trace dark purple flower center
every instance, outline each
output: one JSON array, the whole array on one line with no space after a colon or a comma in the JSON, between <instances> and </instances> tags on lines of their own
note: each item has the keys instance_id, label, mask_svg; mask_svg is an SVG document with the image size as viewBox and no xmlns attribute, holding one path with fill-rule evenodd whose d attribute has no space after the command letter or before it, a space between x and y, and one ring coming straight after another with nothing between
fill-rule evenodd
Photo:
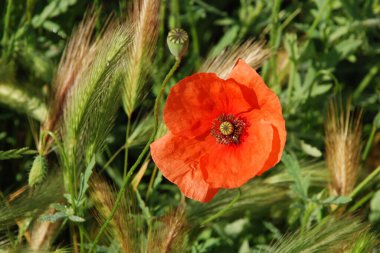
<instances>
[{"instance_id":1,"label":"dark purple flower center","mask_svg":"<svg viewBox=\"0 0 380 253\"><path fill-rule=\"evenodd\" d=\"M217 143L221 144L230 145L236 145L242 142L242 135L244 134L244 130L247 125L246 121L244 119L235 116L231 114L221 114L213 121L211 131L211 135L216 138Z\"/></svg>"}]
</instances>

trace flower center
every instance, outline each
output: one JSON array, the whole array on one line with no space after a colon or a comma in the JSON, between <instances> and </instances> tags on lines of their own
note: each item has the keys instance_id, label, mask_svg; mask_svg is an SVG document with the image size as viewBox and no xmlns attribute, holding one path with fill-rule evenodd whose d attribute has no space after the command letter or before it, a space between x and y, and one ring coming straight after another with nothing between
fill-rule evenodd
<instances>
[{"instance_id":1,"label":"flower center","mask_svg":"<svg viewBox=\"0 0 380 253\"><path fill-rule=\"evenodd\" d=\"M230 145L236 145L241 143L243 136L245 132L245 127L247 126L247 122L243 119L235 116L231 114L221 114L213 121L211 130L210 134L216 138L217 143L221 144Z\"/></svg>"},{"instance_id":2,"label":"flower center","mask_svg":"<svg viewBox=\"0 0 380 253\"><path fill-rule=\"evenodd\" d=\"M221 123L219 129L220 127L220 130L221 134L226 135L231 135L234 131L234 126L231 122L227 121L225 121Z\"/></svg>"}]
</instances>

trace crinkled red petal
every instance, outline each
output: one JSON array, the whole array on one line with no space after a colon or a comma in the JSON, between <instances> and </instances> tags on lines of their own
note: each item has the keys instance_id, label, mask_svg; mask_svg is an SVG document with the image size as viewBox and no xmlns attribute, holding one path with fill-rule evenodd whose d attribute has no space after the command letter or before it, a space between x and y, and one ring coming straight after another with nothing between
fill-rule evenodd
<instances>
[{"instance_id":1,"label":"crinkled red petal","mask_svg":"<svg viewBox=\"0 0 380 253\"><path fill-rule=\"evenodd\" d=\"M260 175L271 168L275 166L281 159L284 148L285 147L286 137L285 121L282 116L283 115L273 114L272 114L267 111L262 111L262 115L264 119L272 125L273 131L273 140L271 154L262 170L258 171L258 175Z\"/></svg>"},{"instance_id":2,"label":"crinkled red petal","mask_svg":"<svg viewBox=\"0 0 380 253\"><path fill-rule=\"evenodd\" d=\"M207 202L211 200L217 192L219 190L210 186L204 179L199 166L200 162L200 158L208 152L209 141L211 141L210 137L202 140L196 139L190 139L173 135L171 132L151 144L151 155L155 163L164 176L170 181L177 184L182 193L187 197L198 201Z\"/></svg>"},{"instance_id":3,"label":"crinkled red petal","mask_svg":"<svg viewBox=\"0 0 380 253\"><path fill-rule=\"evenodd\" d=\"M267 86L261 77L256 71L256 70L251 67L242 60L238 60L228 77L234 80L240 84L244 85L248 87L253 90L256 95L257 101L259 106L261 110L265 110L273 113L282 115L282 110L280 102L277 95L270 89Z\"/></svg>"},{"instance_id":4,"label":"crinkled red petal","mask_svg":"<svg viewBox=\"0 0 380 253\"><path fill-rule=\"evenodd\" d=\"M262 114L265 120L270 122L274 128L274 139L278 139L280 141L274 143L271 158L267 165L259 174L263 173L268 169L274 166L281 158L283 150L285 145L286 139L286 135L285 122L282 113L282 108L279 100L277 95L271 90L267 86L264 82L260 75L252 68L242 60L238 60L236 64L232 70L228 78L232 78L237 82L248 87L253 90L256 95L257 101L260 108Z\"/></svg>"},{"instance_id":5,"label":"crinkled red petal","mask_svg":"<svg viewBox=\"0 0 380 253\"><path fill-rule=\"evenodd\" d=\"M215 188L234 188L239 187L256 175L266 167L266 164L271 155L273 144L273 128L270 122L266 121L262 116L259 110L254 110L250 112L242 114L241 117L245 118L248 123L246 130L246 135L241 143L236 145L226 145L213 143L213 145L208 147L209 153L201 158L201 168L204 175L205 181Z\"/></svg>"},{"instance_id":6,"label":"crinkled red petal","mask_svg":"<svg viewBox=\"0 0 380 253\"><path fill-rule=\"evenodd\" d=\"M252 109L252 101L248 101L254 97L247 94L252 92L246 86L236 83L233 79L225 80L218 78L214 73L198 73L184 79L171 88L164 111L164 120L169 130L175 135L191 138L201 136L209 133L214 119L222 113L231 114L236 114L247 111Z\"/></svg>"}]
</instances>

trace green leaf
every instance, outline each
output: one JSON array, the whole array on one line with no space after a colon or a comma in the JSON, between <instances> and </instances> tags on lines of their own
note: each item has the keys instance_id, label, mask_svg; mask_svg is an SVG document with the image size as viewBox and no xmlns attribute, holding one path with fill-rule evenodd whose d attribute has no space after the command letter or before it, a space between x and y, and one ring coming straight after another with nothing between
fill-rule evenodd
<instances>
[{"instance_id":1,"label":"green leaf","mask_svg":"<svg viewBox=\"0 0 380 253\"><path fill-rule=\"evenodd\" d=\"M62 212L57 212L53 214L42 215L39 219L41 222L51 222L53 223L59 220L66 218L66 213Z\"/></svg>"},{"instance_id":2,"label":"green leaf","mask_svg":"<svg viewBox=\"0 0 380 253\"><path fill-rule=\"evenodd\" d=\"M340 55L340 58L343 59L356 50L362 43L363 42L359 39L351 38L348 39L343 41L339 43L335 46L335 48Z\"/></svg>"},{"instance_id":3,"label":"green leaf","mask_svg":"<svg viewBox=\"0 0 380 253\"><path fill-rule=\"evenodd\" d=\"M95 166L95 154L91 159L84 173L85 174L81 173L80 182L80 187L78 197L78 205L81 205L84 200L85 194L87 190L89 187L88 182L92 174L94 166Z\"/></svg>"},{"instance_id":4,"label":"green leaf","mask_svg":"<svg viewBox=\"0 0 380 253\"><path fill-rule=\"evenodd\" d=\"M342 205L346 204L352 201L352 198L351 198L347 196L331 196L321 202L323 204L330 205L328 204Z\"/></svg>"},{"instance_id":5,"label":"green leaf","mask_svg":"<svg viewBox=\"0 0 380 253\"><path fill-rule=\"evenodd\" d=\"M57 203L55 203L51 205L52 207L58 211L62 212L66 212L67 207L64 205Z\"/></svg>"},{"instance_id":6,"label":"green leaf","mask_svg":"<svg viewBox=\"0 0 380 253\"><path fill-rule=\"evenodd\" d=\"M141 196L138 190L136 189L135 193L136 193L138 204L143 213L143 214L145 218L148 223L149 224L152 218L152 216L149 209L146 205L142 198L141 197Z\"/></svg>"},{"instance_id":7,"label":"green leaf","mask_svg":"<svg viewBox=\"0 0 380 253\"><path fill-rule=\"evenodd\" d=\"M63 196L65 197L63 198L67 198L66 199L70 205L73 205L74 202L72 197L71 194L67 193L66 192Z\"/></svg>"},{"instance_id":8,"label":"green leaf","mask_svg":"<svg viewBox=\"0 0 380 253\"><path fill-rule=\"evenodd\" d=\"M323 84L325 85L319 84L321 85L316 85L312 87L311 94L310 92L311 97L313 97L321 95L327 92L332 88L332 84Z\"/></svg>"},{"instance_id":9,"label":"green leaf","mask_svg":"<svg viewBox=\"0 0 380 253\"><path fill-rule=\"evenodd\" d=\"M300 145L301 143L301 149L307 154L313 157L315 157L317 158L322 156L322 154L320 150L313 146L309 144L308 144L302 140L301 139Z\"/></svg>"},{"instance_id":10,"label":"green leaf","mask_svg":"<svg viewBox=\"0 0 380 253\"><path fill-rule=\"evenodd\" d=\"M295 156L289 154L285 152L284 151L282 158L282 162L283 162L288 173L292 178L294 182L294 186L291 188L303 199L307 199L308 197L309 179L306 177L302 177L300 167L298 161Z\"/></svg>"},{"instance_id":11,"label":"green leaf","mask_svg":"<svg viewBox=\"0 0 380 253\"><path fill-rule=\"evenodd\" d=\"M219 41L213 48L210 54L211 57L218 55L223 49L230 45L236 40L239 30L239 26L235 25L229 29Z\"/></svg>"},{"instance_id":12,"label":"green leaf","mask_svg":"<svg viewBox=\"0 0 380 253\"><path fill-rule=\"evenodd\" d=\"M72 215L71 215L67 218L70 218L68 219L74 222L83 222L86 220L83 218L78 216Z\"/></svg>"},{"instance_id":13,"label":"green leaf","mask_svg":"<svg viewBox=\"0 0 380 253\"><path fill-rule=\"evenodd\" d=\"M77 0L66 0L68 1L53 0L47 5L45 7L39 15L35 15L32 20L32 23L33 27L37 28L42 26L46 20L57 16L68 11L69 7L75 4Z\"/></svg>"},{"instance_id":14,"label":"green leaf","mask_svg":"<svg viewBox=\"0 0 380 253\"><path fill-rule=\"evenodd\" d=\"M380 112L378 112L375 117L374 122L374 126L375 124L376 129L380 129Z\"/></svg>"},{"instance_id":15,"label":"green leaf","mask_svg":"<svg viewBox=\"0 0 380 253\"><path fill-rule=\"evenodd\" d=\"M376 191L376 192L371 200L370 205L371 210L374 211L380 211L380 190Z\"/></svg>"},{"instance_id":16,"label":"green leaf","mask_svg":"<svg viewBox=\"0 0 380 253\"><path fill-rule=\"evenodd\" d=\"M237 237L243 230L244 229L244 225L245 227L249 221L247 218L242 218L240 219L233 221L235 222L230 223L225 226L224 230L226 234L233 237Z\"/></svg>"}]
</instances>

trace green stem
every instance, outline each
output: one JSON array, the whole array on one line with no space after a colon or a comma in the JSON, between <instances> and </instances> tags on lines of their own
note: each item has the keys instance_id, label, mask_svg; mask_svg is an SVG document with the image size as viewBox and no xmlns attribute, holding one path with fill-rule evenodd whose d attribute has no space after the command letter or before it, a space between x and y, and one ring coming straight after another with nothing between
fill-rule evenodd
<instances>
[{"instance_id":1,"label":"green stem","mask_svg":"<svg viewBox=\"0 0 380 253\"><path fill-rule=\"evenodd\" d=\"M365 148L363 152L362 159L362 161L366 161L367 158L371 149L372 144L376 133L377 128L376 125L376 117L374 121L375 122L373 122L370 135L366 144Z\"/></svg>"},{"instance_id":2,"label":"green stem","mask_svg":"<svg viewBox=\"0 0 380 253\"><path fill-rule=\"evenodd\" d=\"M149 140L140 154L136 161L123 179L123 182L110 215L109 216L101 227L97 235L94 240L89 252L93 252L101 236L111 221L117 210L119 206L120 202L129 183L132 175L136 168L137 168L144 158L149 149L150 144L153 142L157 133L158 129L159 115L158 117L159 104L162 97L167 84L174 73L178 68L182 59L177 59L175 63L172 67L161 85L161 89L159 94L156 98L154 108L154 114L155 118L154 127L153 133L151 135Z\"/></svg>"},{"instance_id":3,"label":"green stem","mask_svg":"<svg viewBox=\"0 0 380 253\"><path fill-rule=\"evenodd\" d=\"M6 12L4 18L4 24L3 37L1 43L3 47L4 53L3 51L4 55L6 50L7 52L8 48L7 50L4 49L6 44L8 41L9 30L11 17L12 9L13 5L13 1L12 0L8 0L7 3ZM8 51L6 55L8 55L9 52Z\"/></svg>"},{"instance_id":4,"label":"green stem","mask_svg":"<svg viewBox=\"0 0 380 253\"><path fill-rule=\"evenodd\" d=\"M33 15L34 5L35 7L36 1L34 0L27 0L25 15L27 24L28 23L30 23Z\"/></svg>"},{"instance_id":5,"label":"green stem","mask_svg":"<svg viewBox=\"0 0 380 253\"><path fill-rule=\"evenodd\" d=\"M288 111L290 106L291 106L292 98L292 93L295 80L297 71L297 67L298 63L295 48L297 42L295 38L292 38L290 44L291 44L290 47L290 67L288 83L287 92L287 107Z\"/></svg>"},{"instance_id":6,"label":"green stem","mask_svg":"<svg viewBox=\"0 0 380 253\"><path fill-rule=\"evenodd\" d=\"M355 101L359 98L362 93L371 82L380 70L380 65L376 65L378 66L373 66L367 74L360 83L355 91L354 90L353 96L353 100Z\"/></svg>"},{"instance_id":7,"label":"green stem","mask_svg":"<svg viewBox=\"0 0 380 253\"><path fill-rule=\"evenodd\" d=\"M152 173L150 181L148 186L147 193L146 192L147 199L148 199L151 193L153 186L154 180L156 176L157 172L157 166L154 166L154 169Z\"/></svg>"},{"instance_id":8,"label":"green stem","mask_svg":"<svg viewBox=\"0 0 380 253\"><path fill-rule=\"evenodd\" d=\"M358 201L347 211L349 212L353 212L357 210L357 209L363 205L369 200L373 197L374 193L375 192L371 192L369 193Z\"/></svg>"},{"instance_id":9,"label":"green stem","mask_svg":"<svg viewBox=\"0 0 380 253\"><path fill-rule=\"evenodd\" d=\"M80 245L80 251L81 253L85 252L84 245L85 244L84 241L84 229L82 224L81 224L77 227L79 227Z\"/></svg>"},{"instance_id":10,"label":"green stem","mask_svg":"<svg viewBox=\"0 0 380 253\"><path fill-rule=\"evenodd\" d=\"M329 8L329 2L331 1L326 0L323 5L319 11L318 15L317 16L314 20L312 24L307 32L307 36L310 37L312 36L316 28L320 22L324 14L325 15L327 11L328 6Z\"/></svg>"},{"instance_id":11,"label":"green stem","mask_svg":"<svg viewBox=\"0 0 380 253\"><path fill-rule=\"evenodd\" d=\"M178 0L171 0L170 3L170 9L169 24L169 28L171 29L179 27L181 27L180 17L179 2Z\"/></svg>"},{"instance_id":12,"label":"green stem","mask_svg":"<svg viewBox=\"0 0 380 253\"><path fill-rule=\"evenodd\" d=\"M166 40L166 37L164 33L165 31L165 22L159 22L159 37L157 45L157 49L158 51L157 53L156 62L161 63L162 60L164 55L164 48L165 48L164 44ZM161 20L165 20L166 16L166 6L167 2L166 0L162 0L160 4L160 15L159 15Z\"/></svg>"},{"instance_id":13,"label":"green stem","mask_svg":"<svg viewBox=\"0 0 380 253\"><path fill-rule=\"evenodd\" d=\"M128 165L128 155L129 149L128 140L130 132L131 118L132 117L128 115L128 118L126 131L125 146L124 145L125 149L124 166L123 178L126 177Z\"/></svg>"},{"instance_id":14,"label":"green stem","mask_svg":"<svg viewBox=\"0 0 380 253\"><path fill-rule=\"evenodd\" d=\"M186 5L186 9L188 20L190 27L191 38L192 54L193 59L195 59L194 64L195 64L195 68L198 69L200 65L200 57L199 42L196 24L194 17L194 13L195 12L191 11L190 1L188 1L188 3Z\"/></svg>"},{"instance_id":15,"label":"green stem","mask_svg":"<svg viewBox=\"0 0 380 253\"><path fill-rule=\"evenodd\" d=\"M154 135L150 136L154 138L158 130L159 114L158 116L159 104L162 97L167 84L173 75L174 73L178 68L180 64L181 60L182 59L177 59L175 63L172 67L169 72L166 76L161 86L161 89L159 94L156 98L154 108L154 114L155 118L154 127Z\"/></svg>"},{"instance_id":16,"label":"green stem","mask_svg":"<svg viewBox=\"0 0 380 253\"><path fill-rule=\"evenodd\" d=\"M272 10L271 17L271 23L270 27L271 29L270 36L270 40L269 42L271 50L272 51L271 56L268 62L268 67L263 68L263 79L268 81L272 86L275 85L279 85L277 81L278 81L278 76L275 72L277 68L276 66L277 64L277 58L278 42L280 41L278 37L280 29L281 29L279 22L279 14L281 1L279 0L273 0Z\"/></svg>"},{"instance_id":17,"label":"green stem","mask_svg":"<svg viewBox=\"0 0 380 253\"><path fill-rule=\"evenodd\" d=\"M359 192L369 184L369 182L373 180L380 172L380 166L379 166L369 175L353 190L349 196L350 198L354 198Z\"/></svg>"},{"instance_id":18,"label":"green stem","mask_svg":"<svg viewBox=\"0 0 380 253\"><path fill-rule=\"evenodd\" d=\"M99 174L103 173L103 171L107 169L114 160L121 152L125 148L125 144L119 148L109 159L102 168L99 173Z\"/></svg>"},{"instance_id":19,"label":"green stem","mask_svg":"<svg viewBox=\"0 0 380 253\"><path fill-rule=\"evenodd\" d=\"M202 226L218 218L228 211L240 198L241 196L241 190L242 189L238 188L238 193L230 203L224 208L201 223L201 227Z\"/></svg>"}]
</instances>

